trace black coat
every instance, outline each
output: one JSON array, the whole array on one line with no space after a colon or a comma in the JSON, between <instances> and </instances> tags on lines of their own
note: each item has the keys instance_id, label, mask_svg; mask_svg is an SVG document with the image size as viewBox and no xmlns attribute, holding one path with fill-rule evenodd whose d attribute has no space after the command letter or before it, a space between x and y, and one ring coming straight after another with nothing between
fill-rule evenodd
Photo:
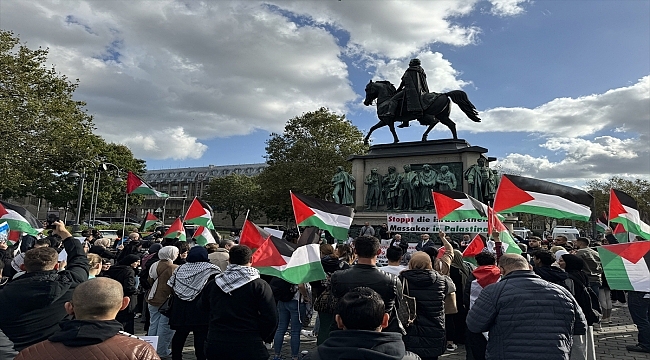
<instances>
[{"instance_id":1,"label":"black coat","mask_svg":"<svg viewBox=\"0 0 650 360\"><path fill-rule=\"evenodd\" d=\"M218 339L223 342L228 339L259 338L270 343L275 333L278 319L277 307L269 284L261 279L256 279L229 293L224 293L214 280L209 281L198 300L201 310L209 313L209 325L207 342L214 342Z\"/></svg>"},{"instance_id":2,"label":"black coat","mask_svg":"<svg viewBox=\"0 0 650 360\"><path fill-rule=\"evenodd\" d=\"M124 296L128 296L131 300L128 307L119 313L130 314L136 312L137 300L137 289L135 279L135 270L129 265L113 265L105 272L103 276L119 281L123 288Z\"/></svg>"},{"instance_id":3,"label":"black coat","mask_svg":"<svg viewBox=\"0 0 650 360\"><path fill-rule=\"evenodd\" d=\"M89 265L87 257L80 242L72 236L62 241L68 256L66 270L59 272L55 270L33 272L27 273L8 283L0 292L0 308L9 310L0 312L0 328L14 344L15 349L19 351L26 347L46 339L59 329L58 323L68 316L64 307L65 303L72 300L72 294L77 285L87 280Z\"/></svg>"},{"instance_id":4,"label":"black coat","mask_svg":"<svg viewBox=\"0 0 650 360\"><path fill-rule=\"evenodd\" d=\"M375 266L369 265L358 264L348 269L334 272L331 277L332 294L337 298L341 298L350 290L357 287L368 287L374 290L381 296L384 301L386 311L389 315L389 325L382 331L398 332L403 334L402 327L397 317L395 301L402 296L402 285L400 281L396 276L380 270Z\"/></svg>"},{"instance_id":5,"label":"black coat","mask_svg":"<svg viewBox=\"0 0 650 360\"><path fill-rule=\"evenodd\" d=\"M360 330L345 330L331 333L330 337L326 340L313 351L310 351L308 355L303 358L306 360L330 360L328 359L361 360L371 359L378 360L416 360L421 359L416 355L406 351L402 342L399 334L388 332L380 332Z\"/></svg>"},{"instance_id":6,"label":"black coat","mask_svg":"<svg viewBox=\"0 0 650 360\"><path fill-rule=\"evenodd\" d=\"M431 358L439 356L445 352L446 342L445 328L444 297L449 288L454 288L450 278L443 276L432 270L425 270L415 269L413 270L406 270L400 273L400 279L408 284L408 295L416 298L416 305L417 315L413 324L407 328L407 333L403 338L407 350L414 352L423 358Z\"/></svg>"},{"instance_id":7,"label":"black coat","mask_svg":"<svg viewBox=\"0 0 650 360\"><path fill-rule=\"evenodd\" d=\"M489 331L489 339L486 352L487 357L491 359L526 360L544 360L559 359L568 360L572 344L572 335L585 335L587 327L586 320L576 301L567 289L543 280L531 271L519 270L508 274L499 282L489 285L483 289L467 316L467 327L471 332L478 333Z\"/></svg>"}]
</instances>

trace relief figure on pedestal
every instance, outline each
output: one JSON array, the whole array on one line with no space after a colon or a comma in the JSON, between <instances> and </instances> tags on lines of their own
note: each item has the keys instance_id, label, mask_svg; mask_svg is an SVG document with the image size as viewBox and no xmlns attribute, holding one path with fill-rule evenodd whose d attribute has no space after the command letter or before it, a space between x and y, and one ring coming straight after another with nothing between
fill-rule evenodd
<instances>
[{"instance_id":1,"label":"relief figure on pedestal","mask_svg":"<svg viewBox=\"0 0 650 360\"><path fill-rule=\"evenodd\" d=\"M425 164L421 173L420 174L420 180L419 195L418 204L421 205L420 208L427 210L433 209L432 191L436 185L437 178L437 174L435 170L433 170L429 164Z\"/></svg>"},{"instance_id":2,"label":"relief figure on pedestal","mask_svg":"<svg viewBox=\"0 0 650 360\"><path fill-rule=\"evenodd\" d=\"M442 191L449 190L456 190L457 185L457 181L455 175L449 171L449 167L446 165L441 166L441 171L438 175L436 180L438 185L438 190Z\"/></svg>"},{"instance_id":3,"label":"relief figure on pedestal","mask_svg":"<svg viewBox=\"0 0 650 360\"><path fill-rule=\"evenodd\" d=\"M417 190L419 183L419 175L415 172L411 171L411 166L407 164L403 166L405 172L399 175L399 210L409 211L422 206L418 201Z\"/></svg>"},{"instance_id":4,"label":"relief figure on pedestal","mask_svg":"<svg viewBox=\"0 0 650 360\"><path fill-rule=\"evenodd\" d=\"M481 157L477 161L477 163L469 167L464 173L464 177L468 182L469 186L468 193L469 195L486 204L489 204L494 197L494 192L491 193L490 186L490 182L494 176L490 169L487 166L487 162L485 158Z\"/></svg>"},{"instance_id":5,"label":"relief figure on pedestal","mask_svg":"<svg viewBox=\"0 0 650 360\"><path fill-rule=\"evenodd\" d=\"M372 210L373 205L375 210L378 210L378 206L383 204L383 200L381 188L382 184L382 177L378 172L377 168L373 168L370 174L367 175L364 182L368 186L366 192L365 202L366 210Z\"/></svg>"},{"instance_id":6,"label":"relief figure on pedestal","mask_svg":"<svg viewBox=\"0 0 650 360\"><path fill-rule=\"evenodd\" d=\"M384 196L386 205L386 210L392 210L398 208L398 202L397 204L399 189L399 177L394 166L388 166L388 174L383 177L382 182L382 187L384 192Z\"/></svg>"}]
</instances>

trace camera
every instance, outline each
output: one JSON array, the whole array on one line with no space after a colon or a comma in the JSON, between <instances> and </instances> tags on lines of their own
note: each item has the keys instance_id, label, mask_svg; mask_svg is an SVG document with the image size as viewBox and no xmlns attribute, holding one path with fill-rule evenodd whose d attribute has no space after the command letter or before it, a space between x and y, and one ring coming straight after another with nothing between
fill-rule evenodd
<instances>
[{"instance_id":1,"label":"camera","mask_svg":"<svg viewBox=\"0 0 650 360\"><path fill-rule=\"evenodd\" d=\"M59 216L56 214L48 214L47 221L46 219L47 223L46 229L55 229L54 221L55 222L56 222L60 220Z\"/></svg>"}]
</instances>

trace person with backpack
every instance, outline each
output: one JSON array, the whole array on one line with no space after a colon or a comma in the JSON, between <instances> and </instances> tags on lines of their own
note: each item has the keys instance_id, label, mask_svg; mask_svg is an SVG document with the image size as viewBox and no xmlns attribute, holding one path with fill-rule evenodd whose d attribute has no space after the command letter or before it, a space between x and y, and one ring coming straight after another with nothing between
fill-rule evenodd
<instances>
[{"instance_id":1,"label":"person with backpack","mask_svg":"<svg viewBox=\"0 0 650 360\"><path fill-rule=\"evenodd\" d=\"M291 324L291 337L290 341L292 360L298 360L300 352L300 336L302 327L301 314L305 314L304 310L305 302L310 302L305 284L294 285L280 278L275 277L271 280L270 285L275 299L277 303L278 317L278 326L275 334L273 343L274 349L274 355L273 360L281 360L280 352L282 348L284 335Z\"/></svg>"},{"instance_id":2,"label":"person with backpack","mask_svg":"<svg viewBox=\"0 0 650 360\"><path fill-rule=\"evenodd\" d=\"M565 282L569 290L576 300L582 311L586 319L588 327L585 335L573 335L573 345L571 349L571 360L595 360L595 348L593 334L593 325L600 321L601 310L598 297L589 286L589 280L587 276L583 271L585 265L583 260L578 256L570 254L564 254L557 260L560 267L565 270L568 276Z\"/></svg>"},{"instance_id":3,"label":"person with backpack","mask_svg":"<svg viewBox=\"0 0 650 360\"><path fill-rule=\"evenodd\" d=\"M407 350L419 355L423 360L431 360L436 359L445 352L446 345L444 299L446 295L456 291L453 281L447 276L442 275L433 270L432 262L430 256L424 252L416 252L412 256L407 270L402 271L399 276L403 289L403 294L408 296L415 297L416 307L416 316L414 322L406 328L407 334L402 337Z\"/></svg>"}]
</instances>

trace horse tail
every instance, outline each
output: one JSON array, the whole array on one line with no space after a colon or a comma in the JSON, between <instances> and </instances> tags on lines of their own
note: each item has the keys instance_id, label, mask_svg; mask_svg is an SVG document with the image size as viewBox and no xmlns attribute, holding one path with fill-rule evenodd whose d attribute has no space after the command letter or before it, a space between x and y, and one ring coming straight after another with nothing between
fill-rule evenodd
<instances>
[{"instance_id":1,"label":"horse tail","mask_svg":"<svg viewBox=\"0 0 650 360\"><path fill-rule=\"evenodd\" d=\"M467 95L464 91L460 90L454 90L449 92L445 93L453 102L457 104L460 108L467 116L467 117L476 122L480 122L482 120L478 116L478 112L473 104L469 100Z\"/></svg>"}]
</instances>

